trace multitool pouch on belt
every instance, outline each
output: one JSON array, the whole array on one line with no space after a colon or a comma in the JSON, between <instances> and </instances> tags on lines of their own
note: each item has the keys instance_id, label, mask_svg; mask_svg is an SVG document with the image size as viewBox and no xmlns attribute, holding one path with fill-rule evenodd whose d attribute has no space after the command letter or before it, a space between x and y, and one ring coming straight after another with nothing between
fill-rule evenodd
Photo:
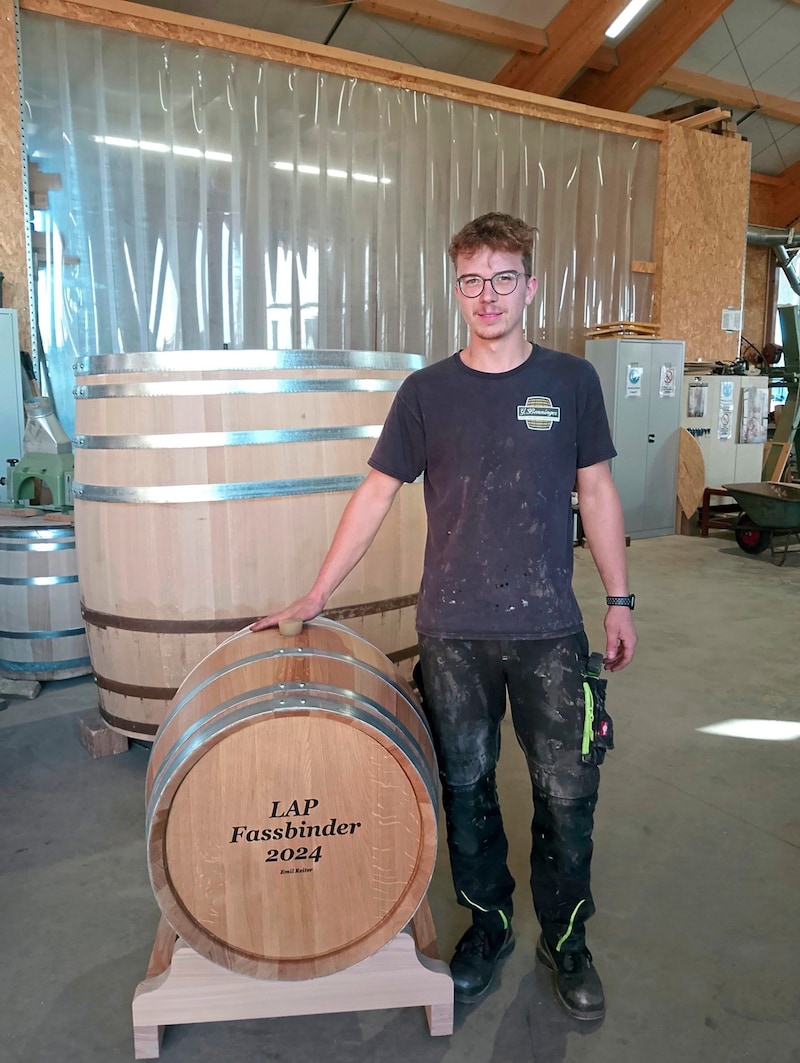
<instances>
[{"instance_id":1,"label":"multitool pouch on belt","mask_svg":"<svg viewBox=\"0 0 800 1063\"><path fill-rule=\"evenodd\" d=\"M614 748L613 722L605 708L607 680L601 678L603 662L602 654L595 652L585 661L583 669L584 681L585 713L581 755L582 762L598 765L603 763L607 751Z\"/></svg>"}]
</instances>

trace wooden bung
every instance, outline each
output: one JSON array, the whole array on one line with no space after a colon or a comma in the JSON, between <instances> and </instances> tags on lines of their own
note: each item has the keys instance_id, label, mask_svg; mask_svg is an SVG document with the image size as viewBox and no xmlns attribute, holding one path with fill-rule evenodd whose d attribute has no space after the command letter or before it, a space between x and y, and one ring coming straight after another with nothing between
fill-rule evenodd
<instances>
[{"instance_id":1,"label":"wooden bung","mask_svg":"<svg viewBox=\"0 0 800 1063\"><path fill-rule=\"evenodd\" d=\"M199 663L182 685L152 747L146 782L148 861L155 898L174 931L198 953L232 971L264 979L299 980L335 973L377 952L409 922L424 897L435 863L437 830L437 774L430 734L409 686L383 654L344 626L326 619L306 623L289 645L277 629L236 633Z\"/></svg>"}]
</instances>

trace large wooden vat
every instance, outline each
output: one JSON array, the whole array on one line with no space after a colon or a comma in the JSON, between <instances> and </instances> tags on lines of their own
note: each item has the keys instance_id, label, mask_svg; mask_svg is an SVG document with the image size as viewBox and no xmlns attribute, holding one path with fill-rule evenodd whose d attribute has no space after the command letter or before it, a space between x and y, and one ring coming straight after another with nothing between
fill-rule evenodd
<instances>
[{"instance_id":1,"label":"large wooden vat","mask_svg":"<svg viewBox=\"0 0 800 1063\"><path fill-rule=\"evenodd\" d=\"M81 612L74 529L71 525L58 525L34 518L5 516L0 519L0 673L13 678L41 681L66 679L87 674L92 670Z\"/></svg>"},{"instance_id":2,"label":"large wooden vat","mask_svg":"<svg viewBox=\"0 0 800 1063\"><path fill-rule=\"evenodd\" d=\"M111 726L129 735L152 737L166 714L171 697L190 669L223 639L257 617L291 602L310 586L348 498L367 470L367 460L395 393L407 373L423 364L421 356L343 351L196 351L92 357L76 365L75 515L85 619L103 716ZM416 640L414 622L424 543L424 508L420 483L404 488L366 558L332 598L327 615L344 621L397 661L414 655Z\"/></svg>"},{"instance_id":3,"label":"large wooden vat","mask_svg":"<svg viewBox=\"0 0 800 1063\"><path fill-rule=\"evenodd\" d=\"M342 624L317 619L288 639L274 630L238 633L214 650L187 676L153 744L147 775L147 834L150 877L158 904L175 931L200 954L229 969L264 979L305 979L340 971L377 951L404 927L424 897L436 861L437 775L430 734L407 684L385 656Z\"/></svg>"}]
</instances>

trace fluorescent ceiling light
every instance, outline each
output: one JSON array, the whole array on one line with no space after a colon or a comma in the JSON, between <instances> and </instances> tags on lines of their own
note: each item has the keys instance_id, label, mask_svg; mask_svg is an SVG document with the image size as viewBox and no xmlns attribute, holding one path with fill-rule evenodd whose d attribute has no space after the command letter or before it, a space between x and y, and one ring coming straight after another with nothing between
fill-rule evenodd
<instances>
[{"instance_id":1,"label":"fluorescent ceiling light","mask_svg":"<svg viewBox=\"0 0 800 1063\"><path fill-rule=\"evenodd\" d=\"M650 1L651 0L630 0L630 2L608 28L605 34L607 38L614 39L619 36Z\"/></svg>"},{"instance_id":2,"label":"fluorescent ceiling light","mask_svg":"<svg viewBox=\"0 0 800 1063\"><path fill-rule=\"evenodd\" d=\"M390 178L356 172L350 174L344 170L329 168L325 171L328 177L344 179L351 175L354 181L376 184L388 184L392 182ZM319 176L321 172L319 167L303 164L299 164L295 167L294 163L278 161L271 164L273 168L283 171L292 172L296 169L298 173Z\"/></svg>"},{"instance_id":3,"label":"fluorescent ceiling light","mask_svg":"<svg viewBox=\"0 0 800 1063\"><path fill-rule=\"evenodd\" d=\"M779 741L788 741L800 739L800 722L762 719L732 719L697 729L705 733L756 740Z\"/></svg>"},{"instance_id":4,"label":"fluorescent ceiling light","mask_svg":"<svg viewBox=\"0 0 800 1063\"><path fill-rule=\"evenodd\" d=\"M164 143L110 136L93 135L91 139L96 142L110 146L130 148L163 154L171 153L178 157L199 158L204 158L209 161L232 162L232 154L176 145L169 145Z\"/></svg>"}]
</instances>

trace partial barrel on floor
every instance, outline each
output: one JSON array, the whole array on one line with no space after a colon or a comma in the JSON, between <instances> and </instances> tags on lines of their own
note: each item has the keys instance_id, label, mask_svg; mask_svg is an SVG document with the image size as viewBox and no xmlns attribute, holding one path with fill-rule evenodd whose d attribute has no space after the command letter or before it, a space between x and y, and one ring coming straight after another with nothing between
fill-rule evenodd
<instances>
[{"instance_id":1,"label":"partial barrel on floor","mask_svg":"<svg viewBox=\"0 0 800 1063\"><path fill-rule=\"evenodd\" d=\"M44 519L4 516L0 522L0 673L12 678L39 681L68 679L87 674L92 671L81 608L74 529L71 525L48 523Z\"/></svg>"}]
</instances>

